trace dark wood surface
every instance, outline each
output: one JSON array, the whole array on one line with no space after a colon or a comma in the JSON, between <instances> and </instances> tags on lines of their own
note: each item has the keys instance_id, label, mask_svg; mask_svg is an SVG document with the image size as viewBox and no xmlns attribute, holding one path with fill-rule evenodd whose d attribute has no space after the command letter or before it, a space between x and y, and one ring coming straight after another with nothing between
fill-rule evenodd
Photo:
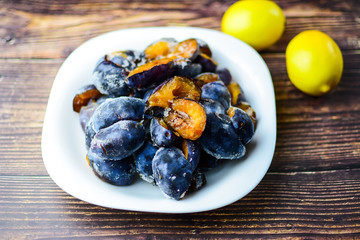
<instances>
[{"instance_id":1,"label":"dark wood surface","mask_svg":"<svg viewBox=\"0 0 360 240\"><path fill-rule=\"evenodd\" d=\"M339 0L323 1L277 0L287 18L286 30L279 42L261 54L268 65L272 75L276 96L278 131L276 149L271 167L262 182L246 197L228 206L212 211L189 214L156 214L108 209L83 202L68 195L55 184L48 175L42 161L41 150L41 133L47 101L54 78L64 59L79 45L92 37L108 31L133 27L175 25L204 27L219 30L222 14L235 1L194 0L176 1L102 1L98 0L70 1L57 0L13 1L0 0L0 239L78 239L128 238L151 239L207 238L228 239L232 238L313 239L360 239L360 4L359 0L345 1ZM294 88L287 76L285 64L285 49L290 39L300 32L309 29L317 29L325 32L333 38L341 48L344 59L344 70L341 82L333 93L319 98L307 96Z\"/></svg>"}]
</instances>

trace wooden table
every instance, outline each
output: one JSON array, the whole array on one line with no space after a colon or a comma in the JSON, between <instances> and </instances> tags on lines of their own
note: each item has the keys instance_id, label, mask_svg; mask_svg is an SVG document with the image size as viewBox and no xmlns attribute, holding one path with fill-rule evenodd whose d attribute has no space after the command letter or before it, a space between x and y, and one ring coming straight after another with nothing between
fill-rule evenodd
<instances>
[{"instance_id":1,"label":"wooden table","mask_svg":"<svg viewBox=\"0 0 360 240\"><path fill-rule=\"evenodd\" d=\"M269 49L261 53L272 74L276 97L278 128L277 144L272 164L263 181L246 197L228 206L208 212L175 215L137 212L109 209L92 205L74 198L63 191L51 180L43 164L41 153L41 135L44 116L51 87L55 76L64 59L80 44L97 35L113 30L133 27L178 25L203 27L219 30L222 14L234 1L193 0L176 1L104 1L96 0L70 1L58 0L12 1L0 0L0 215L0 239L70 239L137 238L141 239L222 238L360 239L360 2L356 0L307 1L291 0L280 0L276 1L283 9L287 19L286 30L280 41ZM333 38L341 48L344 59L344 69L341 82L333 93L319 98L308 96L295 89L288 78L285 65L285 49L289 41L298 33L308 29L317 29L325 32Z\"/></svg>"}]
</instances>

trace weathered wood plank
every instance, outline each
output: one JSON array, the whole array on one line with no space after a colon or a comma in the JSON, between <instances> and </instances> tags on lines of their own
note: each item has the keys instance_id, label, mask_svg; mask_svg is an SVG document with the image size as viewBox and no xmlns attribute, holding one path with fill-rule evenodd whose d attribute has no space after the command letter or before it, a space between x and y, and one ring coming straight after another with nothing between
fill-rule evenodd
<instances>
[{"instance_id":1,"label":"weathered wood plank","mask_svg":"<svg viewBox=\"0 0 360 240\"><path fill-rule=\"evenodd\" d=\"M209 237L227 237L231 238L244 236L261 238L266 237L274 238L279 237L294 238L298 236L327 237L350 237L360 233L360 170L350 170L309 172L291 174L283 173L269 173L256 189L245 198L223 208L209 212L176 215L145 213L108 209L85 203L68 195L60 189L47 177L0 177L0 234L7 239L39 238L98 237L106 236L111 237L121 236L132 237L142 236L151 238L155 236L175 238L192 236L204 238Z\"/></svg>"},{"instance_id":2,"label":"weathered wood plank","mask_svg":"<svg viewBox=\"0 0 360 240\"><path fill-rule=\"evenodd\" d=\"M127 1L99 3L91 1L71 2L55 1L57 2L37 1L32 4L20 1L12 2L5 8L0 8L0 15L2 19L0 23L0 58L64 58L79 45L90 38L106 32L124 28L177 25L202 27L220 30L221 17L225 11L234 1L223 2L210 1L185 1L180 4L172 1L152 2L139 2ZM284 51L290 39L303 30L316 29L327 32L339 45L342 50L360 49L360 34L359 17L357 11L359 4L355 1L341 1L335 0L324 3L293 1L277 1L284 10L287 20L286 30L280 41L265 52L275 52Z\"/></svg>"}]
</instances>

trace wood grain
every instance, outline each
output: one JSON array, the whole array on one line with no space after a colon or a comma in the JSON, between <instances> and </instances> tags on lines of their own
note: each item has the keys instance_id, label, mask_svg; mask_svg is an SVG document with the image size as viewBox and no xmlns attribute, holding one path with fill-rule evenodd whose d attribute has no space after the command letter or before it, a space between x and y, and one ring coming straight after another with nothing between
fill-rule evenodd
<instances>
[{"instance_id":1,"label":"wood grain","mask_svg":"<svg viewBox=\"0 0 360 240\"><path fill-rule=\"evenodd\" d=\"M80 1L64 3L60 1L52 3L47 1L41 0L30 5L26 2L20 2L5 4L6 8L0 8L0 15L3 20L0 23L0 57L7 58L64 58L80 44L93 37L109 31L132 27L166 26L181 25L211 28L220 30L221 17L225 11L234 1L227 1L223 3L216 1L185 1L180 4L172 1L162 1L160 7L157 2L133 2L129 1L109 2ZM284 51L289 40L303 30L316 29L326 32L336 41L343 50L349 50L360 49L360 39L357 33L360 29L359 18L355 11L360 9L357 0L344 2L339 0L335 0L324 3L312 1L305 2L299 1L278 1L279 5L283 7L287 20L285 33L279 42L266 52L276 52Z\"/></svg>"},{"instance_id":2,"label":"wood grain","mask_svg":"<svg viewBox=\"0 0 360 240\"><path fill-rule=\"evenodd\" d=\"M79 237L135 237L141 236L145 238L156 235L166 238L176 239L191 236L200 238L213 237L226 237L230 238L246 236L250 238L270 238L278 236L295 239L300 236L323 237L353 237L360 233L360 189L359 170L339 170L337 171L307 172L294 174L284 173L274 173L268 174L258 187L245 198L229 206L210 212L187 214L164 214L142 213L108 209L90 205L69 196L58 188L48 177L0 177L0 188L3 193L0 197L0 204L5 207L0 211L0 233L5 237L17 239L26 237L33 238L60 238L68 236ZM169 224L174 227L169 228Z\"/></svg>"},{"instance_id":3,"label":"wood grain","mask_svg":"<svg viewBox=\"0 0 360 240\"><path fill-rule=\"evenodd\" d=\"M162 214L115 210L92 205L74 198L56 186L47 173L42 161L41 150L41 133L47 101L54 78L65 57L86 40L103 33L119 29L150 26L194 26L220 30L221 15L235 1L197 0L172 1L168 0L156 1L141 0L135 1L59 0L55 1L35 0L30 2L19 0L0 0L0 239L360 239L360 23L360 4L358 0L342 1L276 0L286 15L286 30L278 43L261 53L271 72L275 89L277 113L277 142L274 157L269 171L261 183L246 197L230 205L213 211L190 214ZM298 33L309 29L316 29L326 32L340 45L344 59L344 72L339 86L330 94L319 98L307 96L295 88L288 79L285 63L285 49L289 41Z\"/></svg>"}]
</instances>

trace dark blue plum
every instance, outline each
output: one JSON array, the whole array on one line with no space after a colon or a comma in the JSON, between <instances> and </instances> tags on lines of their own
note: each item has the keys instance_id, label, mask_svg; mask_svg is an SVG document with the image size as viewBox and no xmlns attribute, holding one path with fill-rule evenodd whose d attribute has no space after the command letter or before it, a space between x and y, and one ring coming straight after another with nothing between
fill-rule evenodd
<instances>
[{"instance_id":1,"label":"dark blue plum","mask_svg":"<svg viewBox=\"0 0 360 240\"><path fill-rule=\"evenodd\" d=\"M232 77L228 69L226 68L221 68L223 69L219 69L215 72L219 75L219 78L223 81L225 85L227 85L231 82L232 78Z\"/></svg>"},{"instance_id":2,"label":"dark blue plum","mask_svg":"<svg viewBox=\"0 0 360 240\"><path fill-rule=\"evenodd\" d=\"M94 101L91 100L87 105L82 107L80 110L79 115L79 119L82 130L85 132L85 130L86 126L94 112L99 105Z\"/></svg>"},{"instance_id":3,"label":"dark blue plum","mask_svg":"<svg viewBox=\"0 0 360 240\"><path fill-rule=\"evenodd\" d=\"M194 63L190 60L185 58L179 58L174 61L174 69L175 67L174 74L176 76L183 76L191 78L194 77L202 72L202 66L198 63Z\"/></svg>"},{"instance_id":4,"label":"dark blue plum","mask_svg":"<svg viewBox=\"0 0 360 240\"><path fill-rule=\"evenodd\" d=\"M153 159L152 167L155 180L160 189L164 194L166 196L172 199L179 200L184 196L188 189L191 183L192 175L192 167L190 163L184 156L180 149L173 147L169 148L160 148L156 153Z\"/></svg>"},{"instance_id":5,"label":"dark blue plum","mask_svg":"<svg viewBox=\"0 0 360 240\"><path fill-rule=\"evenodd\" d=\"M200 155L201 149L200 147L195 141L184 139L182 145L182 150L186 159L191 163L192 167L192 171L194 171L197 167L200 160Z\"/></svg>"},{"instance_id":6,"label":"dark blue plum","mask_svg":"<svg viewBox=\"0 0 360 240\"><path fill-rule=\"evenodd\" d=\"M97 177L106 182L115 185L119 186L123 186L130 185L135 179L136 175L136 171L134 162L131 156L120 161L107 160L101 159L101 160L88 157L89 163L93 171Z\"/></svg>"},{"instance_id":7,"label":"dark blue plum","mask_svg":"<svg viewBox=\"0 0 360 240\"><path fill-rule=\"evenodd\" d=\"M207 115L206 127L202 135L199 139L199 142L204 150L209 154L219 159L239 159L243 157L245 153L245 147L232 124L230 117L222 114L211 113Z\"/></svg>"},{"instance_id":8,"label":"dark blue plum","mask_svg":"<svg viewBox=\"0 0 360 240\"><path fill-rule=\"evenodd\" d=\"M204 186L205 184L206 186L206 177L204 173L197 168L194 172L193 170L191 184L189 188L188 193L194 192L198 190Z\"/></svg>"},{"instance_id":9,"label":"dark blue plum","mask_svg":"<svg viewBox=\"0 0 360 240\"><path fill-rule=\"evenodd\" d=\"M232 107L229 112L233 125L237 133L242 141L245 145L249 143L251 140L254 134L254 126L253 122L247 113L241 109L240 108Z\"/></svg>"},{"instance_id":10,"label":"dark blue plum","mask_svg":"<svg viewBox=\"0 0 360 240\"><path fill-rule=\"evenodd\" d=\"M158 149L159 148L155 146L149 142L145 142L143 146L133 154L135 164L137 172L138 172L140 177L147 182L152 183L154 183L154 178L152 168L152 161L155 154Z\"/></svg>"},{"instance_id":11,"label":"dark blue plum","mask_svg":"<svg viewBox=\"0 0 360 240\"><path fill-rule=\"evenodd\" d=\"M124 50L126 51L122 51L114 52L112 53L107 55L108 59L109 59L115 64L120 65L118 66L123 66L123 58L124 58L130 62L131 64L130 70L131 68L131 70L138 66L142 65L146 63L146 60L144 52L140 51L132 50Z\"/></svg>"},{"instance_id":12,"label":"dark blue plum","mask_svg":"<svg viewBox=\"0 0 360 240\"><path fill-rule=\"evenodd\" d=\"M91 142L88 154L89 158L94 159L116 160L120 160L125 158L131 155L143 145L145 136L145 130L141 123L135 121L129 120L124 120L117 122L110 126L102 129L97 132L93 138Z\"/></svg>"},{"instance_id":13,"label":"dark blue plum","mask_svg":"<svg viewBox=\"0 0 360 240\"><path fill-rule=\"evenodd\" d=\"M173 132L169 129L168 129L164 126L164 122L162 126L159 121L163 121L155 118L154 117L151 121L150 126L150 133L152 141L158 146L161 147L168 147L175 146L180 141L180 137L178 136Z\"/></svg>"},{"instance_id":14,"label":"dark blue plum","mask_svg":"<svg viewBox=\"0 0 360 240\"><path fill-rule=\"evenodd\" d=\"M231 100L231 96L227 88L223 82L219 81L216 81L205 84L202 88L201 99L212 99L219 102L223 105L225 109L228 109L230 105Z\"/></svg>"},{"instance_id":15,"label":"dark blue plum","mask_svg":"<svg viewBox=\"0 0 360 240\"><path fill-rule=\"evenodd\" d=\"M108 59L106 55L103 60L98 63L93 72L92 77L93 82L96 87L101 93L106 95L123 96L130 94L130 89L126 83L126 78L131 70L135 67L134 63L130 62L130 61L123 57L116 57L116 64Z\"/></svg>"},{"instance_id":16,"label":"dark blue plum","mask_svg":"<svg viewBox=\"0 0 360 240\"><path fill-rule=\"evenodd\" d=\"M143 97L143 101L144 99L145 103L153 92L155 90L152 88L150 89L148 89L145 93Z\"/></svg>"},{"instance_id":17,"label":"dark blue plum","mask_svg":"<svg viewBox=\"0 0 360 240\"><path fill-rule=\"evenodd\" d=\"M217 67L217 63L210 57L207 55L203 53L200 53L194 61L196 63L200 64L203 72L215 72Z\"/></svg>"},{"instance_id":18,"label":"dark blue plum","mask_svg":"<svg viewBox=\"0 0 360 240\"><path fill-rule=\"evenodd\" d=\"M119 121L124 120L142 120L144 112L145 107L145 103L142 99L131 97L119 97L115 98L108 99L97 108L94 113L92 117L94 131L97 132L101 129L109 126Z\"/></svg>"},{"instance_id":19,"label":"dark blue plum","mask_svg":"<svg viewBox=\"0 0 360 240\"><path fill-rule=\"evenodd\" d=\"M200 160L198 165L198 169L202 172L206 172L217 167L219 165L220 161L220 160L215 157L211 155L210 155L203 150L202 152L201 150L201 155Z\"/></svg>"},{"instance_id":20,"label":"dark blue plum","mask_svg":"<svg viewBox=\"0 0 360 240\"><path fill-rule=\"evenodd\" d=\"M90 148L91 142L94 137L96 133L94 129L93 124L92 118L90 118L85 127L85 140L86 148L88 149Z\"/></svg>"},{"instance_id":21,"label":"dark blue plum","mask_svg":"<svg viewBox=\"0 0 360 240\"><path fill-rule=\"evenodd\" d=\"M199 102L204 109L206 113L206 114L215 113L222 114L226 114L226 111L224 107L220 102L210 99L203 99Z\"/></svg>"}]
</instances>

